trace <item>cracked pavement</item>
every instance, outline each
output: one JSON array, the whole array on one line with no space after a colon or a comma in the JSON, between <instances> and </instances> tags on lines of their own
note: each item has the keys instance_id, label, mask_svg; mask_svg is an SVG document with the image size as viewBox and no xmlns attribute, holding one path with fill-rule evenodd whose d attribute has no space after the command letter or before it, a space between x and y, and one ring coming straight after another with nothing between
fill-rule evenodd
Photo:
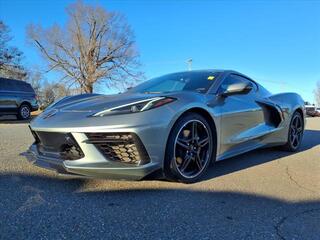
<instances>
[{"instance_id":1,"label":"cracked pavement","mask_svg":"<svg viewBox=\"0 0 320 240\"><path fill-rule=\"evenodd\" d=\"M85 179L75 179L58 176L53 172L38 168L30 164L18 154L27 149L33 140L26 123L20 123L16 121L0 121L0 239L115 239L264 239L319 239L320 233L320 118L308 118L301 150L296 153L283 152L278 149L266 149L258 150L221 162L210 168L209 172L203 181L189 185L152 180L138 182Z\"/></svg>"}]
</instances>

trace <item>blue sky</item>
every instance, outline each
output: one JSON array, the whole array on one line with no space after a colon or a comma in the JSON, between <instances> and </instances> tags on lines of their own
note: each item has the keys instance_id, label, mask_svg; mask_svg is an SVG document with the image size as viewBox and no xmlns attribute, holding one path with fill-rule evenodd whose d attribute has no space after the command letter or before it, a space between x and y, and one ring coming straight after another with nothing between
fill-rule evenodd
<instances>
[{"instance_id":1,"label":"blue sky","mask_svg":"<svg viewBox=\"0 0 320 240\"><path fill-rule=\"evenodd\" d=\"M110 10L118 11L125 14L135 33L137 43L141 56L142 68L148 78L171 72L187 69L186 59L193 58L193 69L205 69L209 68L232 69L245 73L265 86L272 92L291 91L300 93L304 99L313 102L313 90L320 79L320 1L157 1L90 1L90 3L99 4ZM12 44L17 46L26 54L25 63L31 66L36 65L43 66L44 62L38 55L36 50L26 43L25 34L25 26L30 23L39 23L47 27L54 23L63 24L66 20L65 7L72 1L0 0L0 17L11 29L14 36ZM56 74L51 73L47 75L48 80L55 80ZM106 92L106 89L100 88L98 92Z\"/></svg>"}]
</instances>

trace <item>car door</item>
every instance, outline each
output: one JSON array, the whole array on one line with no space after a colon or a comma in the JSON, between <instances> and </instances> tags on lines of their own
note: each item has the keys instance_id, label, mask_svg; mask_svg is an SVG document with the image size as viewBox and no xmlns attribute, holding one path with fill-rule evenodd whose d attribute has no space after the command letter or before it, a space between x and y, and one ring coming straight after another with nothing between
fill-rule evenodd
<instances>
[{"instance_id":1,"label":"car door","mask_svg":"<svg viewBox=\"0 0 320 240\"><path fill-rule=\"evenodd\" d=\"M258 86L252 81L240 75L234 74L229 74L222 82L218 90L219 93L223 93L230 87L240 85L247 86L251 89L248 92L244 91L244 92L227 95L221 97L220 110L220 118L221 122L220 135L220 145L219 152L220 158L226 158L249 150L255 147L258 142L254 139L259 128L264 122L263 112L262 109L255 100L257 96Z\"/></svg>"}]
</instances>

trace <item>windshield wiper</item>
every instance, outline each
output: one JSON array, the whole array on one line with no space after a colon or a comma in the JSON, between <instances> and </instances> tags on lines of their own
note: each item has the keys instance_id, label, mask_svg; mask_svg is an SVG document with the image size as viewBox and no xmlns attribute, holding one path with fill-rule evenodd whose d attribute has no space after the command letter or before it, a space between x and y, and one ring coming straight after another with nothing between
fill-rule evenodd
<instances>
[{"instance_id":1,"label":"windshield wiper","mask_svg":"<svg viewBox=\"0 0 320 240\"><path fill-rule=\"evenodd\" d=\"M203 88L198 88L194 90L197 92L198 92L202 93L207 89Z\"/></svg>"}]
</instances>

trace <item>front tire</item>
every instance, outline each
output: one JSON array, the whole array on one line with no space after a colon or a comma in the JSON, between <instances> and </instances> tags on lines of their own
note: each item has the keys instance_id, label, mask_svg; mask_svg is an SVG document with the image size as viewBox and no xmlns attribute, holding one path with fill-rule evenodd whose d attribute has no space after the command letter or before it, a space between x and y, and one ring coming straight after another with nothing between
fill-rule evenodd
<instances>
[{"instance_id":1,"label":"front tire","mask_svg":"<svg viewBox=\"0 0 320 240\"><path fill-rule=\"evenodd\" d=\"M30 106L26 104L22 104L19 109L18 112L18 119L23 120L28 120L31 116L31 110Z\"/></svg>"},{"instance_id":2,"label":"front tire","mask_svg":"<svg viewBox=\"0 0 320 240\"><path fill-rule=\"evenodd\" d=\"M180 118L176 123L172 129L168 139L165 158L164 169L165 174L168 179L186 183L192 183L197 181L203 176L211 162L214 155L215 144L213 136L212 128L206 119L200 115L195 113L190 113Z\"/></svg>"},{"instance_id":3,"label":"front tire","mask_svg":"<svg viewBox=\"0 0 320 240\"><path fill-rule=\"evenodd\" d=\"M302 115L298 112L296 110L293 115L290 122L288 134L288 139L287 143L283 146L283 149L286 151L294 152L298 151L299 147L300 147L303 136L304 128L304 124Z\"/></svg>"}]
</instances>

